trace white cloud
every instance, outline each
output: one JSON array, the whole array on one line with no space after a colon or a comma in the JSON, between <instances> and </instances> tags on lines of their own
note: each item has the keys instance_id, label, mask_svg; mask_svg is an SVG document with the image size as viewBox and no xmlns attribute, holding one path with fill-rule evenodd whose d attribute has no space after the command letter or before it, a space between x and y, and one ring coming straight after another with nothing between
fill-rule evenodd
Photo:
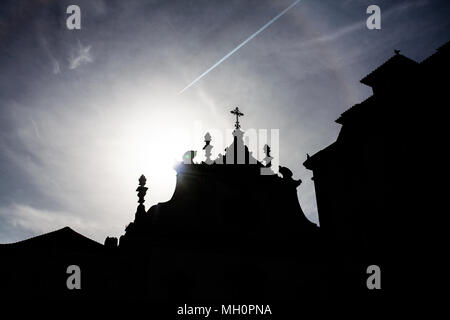
<instances>
[{"instance_id":1,"label":"white cloud","mask_svg":"<svg viewBox=\"0 0 450 320\"><path fill-rule=\"evenodd\" d=\"M0 214L6 222L9 225L17 229L36 236L56 230L68 226L80 233L88 236L93 234L93 231L99 229L97 225L91 221L79 217L71 213L65 212L46 210L38 209L28 205L20 204L11 204L13 205L0 207ZM2 241L15 241L22 240L24 239L2 239Z\"/></svg>"},{"instance_id":2,"label":"white cloud","mask_svg":"<svg viewBox=\"0 0 450 320\"><path fill-rule=\"evenodd\" d=\"M47 39L43 36L41 35L39 38L39 40L45 52L50 60L52 66L52 70L54 74L59 74L61 71L60 65L58 60L56 59L54 55L50 49Z\"/></svg>"},{"instance_id":3,"label":"white cloud","mask_svg":"<svg viewBox=\"0 0 450 320\"><path fill-rule=\"evenodd\" d=\"M364 11L361 20L350 22L342 27L327 25L326 20L317 22L328 32L318 33L286 24L299 22L299 26L309 27L300 16L307 7L290 12L300 14L298 19L285 19L246 46L183 96L173 96L184 86L261 25L250 20L245 23L230 23L230 15L218 12L211 30L199 23L188 35L182 27L191 24L184 15L138 14L142 6L126 4L120 12L120 16L98 25L98 32L84 34L83 43L96 43L95 58L100 57L106 63L89 65L94 61L93 46L61 41L50 50L45 40L44 44L51 62L47 65L56 74L67 68L73 70L90 65L82 82L72 72L63 77L50 77L51 81L40 81L28 95L33 98L22 101L23 91L17 94L18 105L1 105L12 114L4 117L15 125L4 138L10 148L1 147L2 155L15 165L27 179L16 183L21 189L35 191L34 198L25 202L12 191L9 199L14 199L15 205L0 208L0 217L34 233L48 232L67 225L101 242L106 235L121 236L126 224L132 221L137 204L135 191L138 177L144 172L148 180L147 208L153 203L167 200L173 190L172 157L178 157L193 146L189 141L202 145L204 131L190 139L195 120L201 120L205 127L222 130L232 126L233 120L229 113L229 105L239 105L246 115L242 128L280 128L281 162L305 181L299 189L300 203L307 217L316 222L317 214L313 184L310 180L311 173L301 165L306 152L312 154L335 140L339 127L333 124L340 112L351 106L350 101L364 89L356 80L360 74L348 78L340 69L348 66L338 59L359 61L357 56L363 49L366 56L372 51L362 47L360 40L349 49L347 39L358 38L360 29L365 28ZM425 1L415 1L396 8L397 13ZM112 8L99 6L98 15L104 14ZM342 54L335 53L341 46L346 48ZM222 152L214 139L215 152ZM119 24L112 35L112 24ZM130 29L128 24L132 15L134 20ZM279 32L284 23L286 32ZM208 10L200 13L207 18ZM381 47L386 47L385 37ZM118 47L116 39L122 39Z\"/></svg>"},{"instance_id":4,"label":"white cloud","mask_svg":"<svg viewBox=\"0 0 450 320\"><path fill-rule=\"evenodd\" d=\"M78 43L78 47L75 51L69 58L69 68L71 69L75 69L81 66L81 65L93 62L93 58L91 53L90 51L92 46L91 45L85 46L82 45L80 41Z\"/></svg>"},{"instance_id":5,"label":"white cloud","mask_svg":"<svg viewBox=\"0 0 450 320\"><path fill-rule=\"evenodd\" d=\"M349 36L353 34L366 28L366 23L365 19L361 19L361 20L347 25L343 27L337 29L333 32L320 36L304 44L307 45L314 45L320 43L330 42L340 40L344 37ZM402 13L407 10L414 9L427 5L429 3L425 0L419 0L415 1L408 1L410 2L400 4L386 10L381 7L382 12L381 16L382 22L382 26L386 19L389 19L393 16L398 13ZM362 17L364 18L368 17L368 15Z\"/></svg>"},{"instance_id":6,"label":"white cloud","mask_svg":"<svg viewBox=\"0 0 450 320\"><path fill-rule=\"evenodd\" d=\"M58 61L54 60L52 61L53 65L53 73L55 74L59 74L61 70L60 71L60 66Z\"/></svg>"}]
</instances>

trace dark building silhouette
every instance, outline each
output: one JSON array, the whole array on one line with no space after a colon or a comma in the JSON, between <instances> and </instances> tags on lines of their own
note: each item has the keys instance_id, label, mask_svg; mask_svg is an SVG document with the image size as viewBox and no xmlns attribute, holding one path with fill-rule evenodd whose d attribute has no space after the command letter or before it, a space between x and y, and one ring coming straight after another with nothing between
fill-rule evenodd
<instances>
[{"instance_id":1,"label":"dark building silhouette","mask_svg":"<svg viewBox=\"0 0 450 320\"><path fill-rule=\"evenodd\" d=\"M444 128L444 106L447 100L450 47L450 41L438 49L436 53L419 63L404 56L397 49L391 58L360 81L373 89L373 95L344 112L336 121L342 126L336 141L312 156L307 156L304 166L313 172L321 234L327 250L335 261L347 261L359 269L361 263L366 265L376 262L385 269L398 290L405 292L407 286L418 288L417 273L427 262L416 258L421 250L429 251L430 247L425 248L429 231L433 229L430 204L436 202L432 199L424 206L423 200L430 194L427 190L437 182L428 182L418 174L419 168L431 169L439 164L435 156L427 154L433 150L440 150L443 144L440 137L445 135L437 130ZM428 173L421 175L434 176Z\"/></svg>"},{"instance_id":2,"label":"dark building silhouette","mask_svg":"<svg viewBox=\"0 0 450 320\"><path fill-rule=\"evenodd\" d=\"M410 229L421 218L414 209L415 181L414 171L419 159L418 152L430 144L426 134L417 134L419 120L426 121L424 108L432 108L445 98L445 85L437 75L448 74L449 42L425 61L418 63L396 52L394 56L360 81L372 87L374 95L347 110L336 120L342 127L336 142L306 159L303 166L313 171L320 223L320 228L305 218L297 197L297 189L301 184L287 167L279 167L279 174L273 174L269 145L264 148L266 156L262 161L256 159L244 143L239 117L244 115L237 108L231 112L237 117L232 144L215 159L211 159L214 137L205 134L205 161L196 162L196 151L187 151L177 166L177 184L171 200L145 209L146 178L141 176L137 187L138 203L134 221L130 222L120 239L108 237L103 246L67 228L13 244L0 245L1 298L54 298L65 299L106 298L159 300L183 302L196 301L224 303L230 301L261 303L283 300L305 301L378 299L393 288L396 263L415 241L417 229ZM383 271L384 290L368 290L366 284L368 265L379 265ZM68 265L78 265L82 271L82 290L67 290Z\"/></svg>"},{"instance_id":3,"label":"dark building silhouette","mask_svg":"<svg viewBox=\"0 0 450 320\"><path fill-rule=\"evenodd\" d=\"M254 242L254 246L248 249L265 249L276 244L284 236L299 236L308 238L317 231L317 227L306 219L298 202L296 188L302 183L293 179L289 169L281 167L282 177L275 174L262 174L264 169L270 169L254 158L243 141L243 131L237 129L233 132L234 140L225 153L209 164L205 162L195 163L195 159L188 153L189 159L182 162L176 167L177 175L176 189L170 201L153 206L146 212L138 210L134 221L127 227L125 235L120 238L119 247L135 248L141 244L148 245L148 241L161 241L165 243L181 239L183 243L202 248L208 245L215 247L229 247L233 245L238 248L249 241Z\"/></svg>"},{"instance_id":4,"label":"dark building silhouette","mask_svg":"<svg viewBox=\"0 0 450 320\"><path fill-rule=\"evenodd\" d=\"M146 213L138 208L134 221L127 226L125 234L120 238L118 250L141 257L143 253L148 256L149 268L159 275L159 279L149 279L149 296L154 299L166 298L171 300L192 298L196 300L207 301L256 298L285 299L294 294L295 286L290 287L289 283L315 291L314 283L297 271L305 267L305 274L311 272L308 265L302 267L295 252L299 249L311 265L318 262L314 257L317 253L318 227L305 218L299 203L296 190L302 181L294 180L289 169L280 167L281 177L270 170L270 148L266 146L266 160L264 164L255 158L244 143L239 121L236 121L232 144L214 160L210 159L213 138L207 133L205 137L205 161L195 162L195 151L186 152L182 162L176 167L177 175L176 189L170 201L152 206ZM244 115L237 109L231 112L239 116ZM278 279L284 277L285 281L278 283Z\"/></svg>"}]
</instances>

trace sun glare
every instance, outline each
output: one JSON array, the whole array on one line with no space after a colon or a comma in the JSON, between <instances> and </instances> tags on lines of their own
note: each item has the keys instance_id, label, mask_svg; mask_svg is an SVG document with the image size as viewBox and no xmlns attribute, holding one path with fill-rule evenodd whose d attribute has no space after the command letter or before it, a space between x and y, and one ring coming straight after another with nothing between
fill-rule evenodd
<instances>
[{"instance_id":1,"label":"sun glare","mask_svg":"<svg viewBox=\"0 0 450 320\"><path fill-rule=\"evenodd\" d=\"M168 111L157 114L151 114L151 108L148 112L144 111L128 118L128 124L122 128L112 142L113 147L110 151L110 158L114 159L109 164L122 181L126 181L130 184L127 188L136 188L137 180L142 173L147 177L147 185L150 189L146 204L148 205L169 200L173 193L175 186L175 165L181 161L183 155L191 146L191 133L188 125L181 123L183 118L181 113L175 116Z\"/></svg>"}]
</instances>

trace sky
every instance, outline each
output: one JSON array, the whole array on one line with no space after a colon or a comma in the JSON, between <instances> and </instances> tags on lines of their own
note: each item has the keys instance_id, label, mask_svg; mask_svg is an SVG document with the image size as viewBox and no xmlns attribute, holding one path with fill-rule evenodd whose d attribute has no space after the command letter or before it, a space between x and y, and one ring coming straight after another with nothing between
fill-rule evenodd
<instances>
[{"instance_id":1,"label":"sky","mask_svg":"<svg viewBox=\"0 0 450 320\"><path fill-rule=\"evenodd\" d=\"M148 0L2 0L0 6L0 243L14 242L67 226L101 243L107 236L121 236L127 224L133 220L137 205L136 189L140 174L147 176L146 206L169 200L175 188L175 173L173 166L187 150L198 150L197 161L202 160L203 135L210 130L214 155L222 152L234 123L230 110L236 106L246 115L240 119L242 130L279 129L279 163L293 170L294 177L303 181L298 190L299 201L308 220L319 223L311 172L302 166L307 153L311 155L335 141L340 128L334 121L347 109L372 95L371 89L359 83L362 78L393 55L395 49L417 61L421 61L450 39L450 2L435 0L302 0L198 81L180 94L189 84L294 2L290 0ZM366 27L367 7L374 4L381 8L381 30L370 30ZM66 8L74 3L81 8L81 30L68 30ZM253 150L259 159L263 158L262 150Z\"/></svg>"}]
</instances>

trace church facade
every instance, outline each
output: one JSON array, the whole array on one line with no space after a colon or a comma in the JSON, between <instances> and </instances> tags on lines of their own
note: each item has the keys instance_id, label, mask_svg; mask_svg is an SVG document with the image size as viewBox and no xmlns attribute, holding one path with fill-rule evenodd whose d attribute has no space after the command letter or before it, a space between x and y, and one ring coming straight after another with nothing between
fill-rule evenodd
<instances>
[{"instance_id":1,"label":"church facade","mask_svg":"<svg viewBox=\"0 0 450 320\"><path fill-rule=\"evenodd\" d=\"M116 241L108 240L112 248L120 252L141 258L147 255L150 268L156 268L162 277L170 280L165 284L153 284L149 287L166 287L168 299L180 299L190 297L201 300L207 299L224 300L254 298L288 299L298 287L315 291L315 281L311 281L315 269L320 269L318 260L319 244L319 228L305 217L297 197L297 188L302 182L292 178L292 173L288 168L280 167L280 176L271 170L270 146L265 146L266 157L262 162L253 157L243 139L244 134L237 118L231 145L215 159L211 159L212 137L207 133L205 137L205 160L196 162L196 151L187 151L176 168L177 175L176 188L171 200L151 206L147 212L140 203L136 212L135 220L128 225L125 233L118 242L118 247L114 248ZM307 260L308 264L300 263L299 256ZM237 108L232 113L243 115ZM162 290L155 290L161 299ZM141 193L142 185L136 190ZM211 287L211 280L216 284ZM303 267L305 272L299 272Z\"/></svg>"},{"instance_id":2,"label":"church facade","mask_svg":"<svg viewBox=\"0 0 450 320\"><path fill-rule=\"evenodd\" d=\"M259 161L245 145L239 119L244 114L237 108L231 112L236 118L233 141L224 153L212 158L213 136L205 134L205 161L196 161L196 151L187 151L176 168L177 175L176 188L171 200L145 208L146 178L141 176L137 187L138 203L134 221L130 222L120 239L107 237L103 246L67 228L13 244L0 245L2 298L15 297L78 299L88 298L141 299L156 301L183 301L263 303L270 301L356 301L366 298L379 299L385 291L369 290L366 283L368 266L376 265L381 269L392 289L392 274L403 253L414 248L418 229L412 227L422 218L414 211L415 203L411 201L416 183L414 172L417 167L417 150L425 150L433 144L426 133L418 133L417 124L429 120L423 107L432 109L445 99L447 84L436 78L436 74L447 75L449 70L449 42L420 64L395 51L395 55L360 81L373 88L373 96L345 111L336 121L342 125L337 141L305 160L304 166L312 171L317 200L320 228L306 219L297 196L297 189L301 184L287 167L279 167L279 175L273 172L269 145L265 147L266 158ZM66 284L66 268L75 264L82 270L81 290L68 290ZM35 261L41 261L30 273L29 264Z\"/></svg>"}]
</instances>

